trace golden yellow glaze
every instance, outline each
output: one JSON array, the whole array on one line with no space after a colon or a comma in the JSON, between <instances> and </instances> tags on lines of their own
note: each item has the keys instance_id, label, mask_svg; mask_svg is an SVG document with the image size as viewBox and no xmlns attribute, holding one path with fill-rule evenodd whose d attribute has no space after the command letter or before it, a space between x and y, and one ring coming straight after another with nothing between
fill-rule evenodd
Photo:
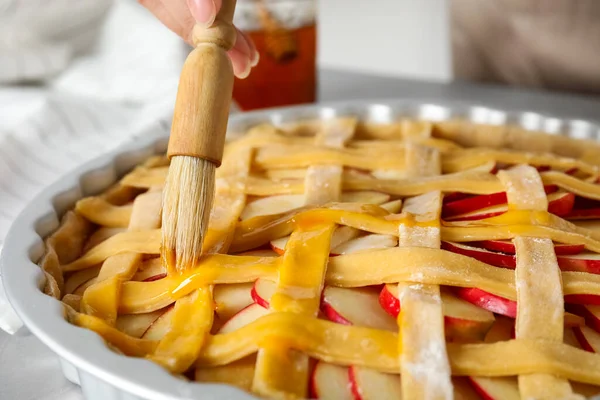
<instances>
[{"instance_id":1,"label":"golden yellow glaze","mask_svg":"<svg viewBox=\"0 0 600 400\"><path fill-rule=\"evenodd\" d=\"M191 294L177 301L174 308L170 324L170 329L160 341L154 351L148 355L149 359L162 365L174 373L183 373L191 366L198 357L209 331L213 324L214 308L211 289L207 287L201 287Z\"/></svg>"}]
</instances>

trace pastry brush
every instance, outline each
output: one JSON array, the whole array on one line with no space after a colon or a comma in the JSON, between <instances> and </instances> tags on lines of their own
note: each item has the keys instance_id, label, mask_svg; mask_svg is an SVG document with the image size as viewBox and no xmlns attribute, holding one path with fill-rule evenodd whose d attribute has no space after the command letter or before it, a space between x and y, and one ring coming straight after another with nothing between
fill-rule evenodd
<instances>
[{"instance_id":1,"label":"pastry brush","mask_svg":"<svg viewBox=\"0 0 600 400\"><path fill-rule=\"evenodd\" d=\"M171 161L163 195L161 256L170 273L181 272L193 268L202 254L202 248L214 197L215 185L215 169L221 164L233 87L233 68L227 52L235 43L236 31L232 23L236 0L223 0L221 9L210 27L195 25L193 32L193 49L186 59L180 77L167 153Z\"/></svg>"}]
</instances>

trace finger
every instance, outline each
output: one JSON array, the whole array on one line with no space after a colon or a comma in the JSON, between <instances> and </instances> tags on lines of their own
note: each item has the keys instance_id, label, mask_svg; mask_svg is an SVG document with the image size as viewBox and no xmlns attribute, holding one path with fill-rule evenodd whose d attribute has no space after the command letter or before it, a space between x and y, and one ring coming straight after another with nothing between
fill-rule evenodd
<instances>
[{"instance_id":1,"label":"finger","mask_svg":"<svg viewBox=\"0 0 600 400\"><path fill-rule=\"evenodd\" d=\"M257 65L259 61L259 54L252 39L244 32L236 28L237 33L237 37L243 39L244 44L242 45L240 42L240 46L242 46L248 49L248 53L251 63L252 68ZM233 47L237 46L237 43L242 41L236 39L236 45Z\"/></svg>"},{"instance_id":2,"label":"finger","mask_svg":"<svg viewBox=\"0 0 600 400\"><path fill-rule=\"evenodd\" d=\"M235 47L228 51L228 54L232 62L234 75L240 79L244 79L248 76L250 72L252 67L250 59L248 55L242 52Z\"/></svg>"},{"instance_id":3,"label":"finger","mask_svg":"<svg viewBox=\"0 0 600 400\"><path fill-rule=\"evenodd\" d=\"M183 32L180 36L189 43L191 43L191 36L194 25L196 21L192 15L188 6L185 2L181 1L167 0L161 0L161 2L164 7L169 13L179 24L182 28ZM209 0L203 0L206 1L211 1Z\"/></svg>"},{"instance_id":4,"label":"finger","mask_svg":"<svg viewBox=\"0 0 600 400\"><path fill-rule=\"evenodd\" d=\"M164 25L169 29L179 36L185 38L186 33L183 26L177 21L164 6L160 0L138 0L139 4L140 4L148 10Z\"/></svg>"},{"instance_id":5,"label":"finger","mask_svg":"<svg viewBox=\"0 0 600 400\"><path fill-rule=\"evenodd\" d=\"M208 26L212 25L222 5L222 0L187 0L187 4L190 11L194 19L198 22Z\"/></svg>"}]
</instances>

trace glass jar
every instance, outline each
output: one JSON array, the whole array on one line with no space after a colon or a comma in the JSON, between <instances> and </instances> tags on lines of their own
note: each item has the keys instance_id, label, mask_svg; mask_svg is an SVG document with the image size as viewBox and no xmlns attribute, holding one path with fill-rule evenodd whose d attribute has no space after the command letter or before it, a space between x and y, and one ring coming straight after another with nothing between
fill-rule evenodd
<instances>
[{"instance_id":1,"label":"glass jar","mask_svg":"<svg viewBox=\"0 0 600 400\"><path fill-rule=\"evenodd\" d=\"M260 54L260 61L245 80L236 79L234 84L233 99L242 110L315 102L316 93L316 0L238 0L234 20L236 26L247 33L253 40Z\"/></svg>"}]
</instances>

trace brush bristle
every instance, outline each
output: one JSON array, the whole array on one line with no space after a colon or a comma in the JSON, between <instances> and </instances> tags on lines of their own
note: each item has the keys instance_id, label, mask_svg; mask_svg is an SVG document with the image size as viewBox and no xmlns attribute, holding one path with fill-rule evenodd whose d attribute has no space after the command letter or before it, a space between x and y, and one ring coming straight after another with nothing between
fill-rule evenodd
<instances>
[{"instance_id":1,"label":"brush bristle","mask_svg":"<svg viewBox=\"0 0 600 400\"><path fill-rule=\"evenodd\" d=\"M162 230L162 259L171 273L175 270L180 272L193 268L202 253L202 247L208 224L214 196L215 176L215 165L208 161L198 158L187 156L174 156L171 161L163 195Z\"/></svg>"}]
</instances>

